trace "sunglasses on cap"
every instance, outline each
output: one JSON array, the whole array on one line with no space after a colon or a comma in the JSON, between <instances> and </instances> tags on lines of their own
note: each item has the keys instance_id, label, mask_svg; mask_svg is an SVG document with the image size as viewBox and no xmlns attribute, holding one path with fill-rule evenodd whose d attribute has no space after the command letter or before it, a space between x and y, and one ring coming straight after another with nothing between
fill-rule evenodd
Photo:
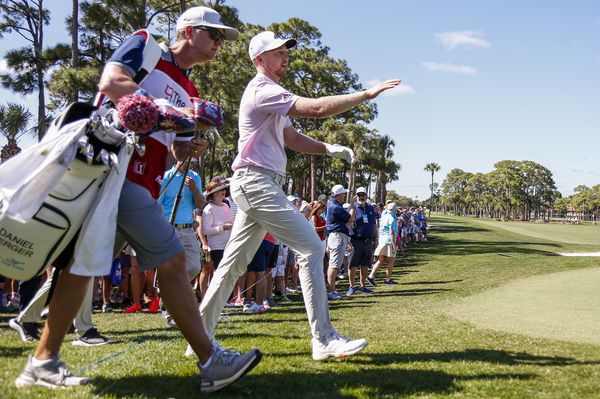
<instances>
[{"instance_id":1,"label":"sunglasses on cap","mask_svg":"<svg viewBox=\"0 0 600 399\"><path fill-rule=\"evenodd\" d=\"M225 41L225 37L224 34L217 29L212 27L204 26L194 26L194 29L203 30L203 31L207 31L211 40L216 41L220 40Z\"/></svg>"}]
</instances>

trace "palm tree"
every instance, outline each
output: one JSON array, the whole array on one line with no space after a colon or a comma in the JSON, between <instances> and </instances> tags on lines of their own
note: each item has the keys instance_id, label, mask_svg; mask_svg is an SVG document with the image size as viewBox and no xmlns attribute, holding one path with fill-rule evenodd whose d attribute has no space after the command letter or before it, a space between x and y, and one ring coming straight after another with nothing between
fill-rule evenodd
<instances>
[{"instance_id":1,"label":"palm tree","mask_svg":"<svg viewBox=\"0 0 600 399\"><path fill-rule=\"evenodd\" d=\"M431 172L431 192L430 201L431 203L429 209L429 217L431 213L431 209L433 201L434 180L434 173L439 171L442 167L440 165L434 162L430 163L428 163L424 168L425 171Z\"/></svg>"},{"instance_id":2,"label":"palm tree","mask_svg":"<svg viewBox=\"0 0 600 399\"><path fill-rule=\"evenodd\" d=\"M35 130L30 129L26 129L32 114L24 107L18 104L13 103L9 103L6 105L0 105L0 134L6 138L7 144L3 146L0 155L0 164L21 151L18 145L18 141L24 134L31 133L35 133Z\"/></svg>"}]
</instances>

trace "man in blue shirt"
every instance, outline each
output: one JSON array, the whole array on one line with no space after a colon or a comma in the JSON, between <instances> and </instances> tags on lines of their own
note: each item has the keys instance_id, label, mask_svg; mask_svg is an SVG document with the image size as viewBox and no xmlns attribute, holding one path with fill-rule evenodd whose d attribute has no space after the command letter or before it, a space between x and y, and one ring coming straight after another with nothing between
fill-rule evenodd
<instances>
[{"instance_id":1,"label":"man in blue shirt","mask_svg":"<svg viewBox=\"0 0 600 399\"><path fill-rule=\"evenodd\" d=\"M371 262L376 228L376 213L373 207L367 201L367 193L365 187L359 187L356 191L356 201L352 206L350 213L354 221L354 224L351 235L351 244L354 250L353 254L349 267L349 289L346 295L353 295L356 291L354 285L355 276L357 267L360 266L360 286L358 290L365 293L370 293L374 292L365 286L365 280L367 276L368 268Z\"/></svg>"},{"instance_id":2,"label":"man in blue shirt","mask_svg":"<svg viewBox=\"0 0 600 399\"><path fill-rule=\"evenodd\" d=\"M327 240L327 248L329 252L329 265L327 273L328 291L328 298L331 300L343 298L335 289L336 277L337 273L343 262L345 252L349 239L349 233L347 225L351 222L351 215L343 207L344 196L349 191L339 184L332 187L332 192L333 198L329 199L327 205L327 209L326 228L329 233Z\"/></svg>"},{"instance_id":3,"label":"man in blue shirt","mask_svg":"<svg viewBox=\"0 0 600 399\"><path fill-rule=\"evenodd\" d=\"M176 233L184 245L186 258L186 268L190 282L199 274L201 269L200 256L200 247L193 225L193 213L194 209L199 208L203 205L205 201L200 189L202 187L201 178L196 172L190 169L187 174L182 192L181 200L177 212L174 225ZM178 161L172 168L165 172L161 185L161 192L168 183L167 188L159 200L164 209L165 219L170 220L176 198L184 176L185 166L182 162Z\"/></svg>"}]
</instances>

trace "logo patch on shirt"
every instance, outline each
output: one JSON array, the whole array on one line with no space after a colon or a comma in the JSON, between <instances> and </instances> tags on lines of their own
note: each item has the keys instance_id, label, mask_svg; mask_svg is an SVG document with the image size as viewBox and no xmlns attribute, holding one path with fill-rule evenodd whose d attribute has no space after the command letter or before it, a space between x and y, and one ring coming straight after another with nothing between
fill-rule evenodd
<instances>
[{"instance_id":1,"label":"logo patch on shirt","mask_svg":"<svg viewBox=\"0 0 600 399\"><path fill-rule=\"evenodd\" d=\"M146 163L136 159L133 165L132 170L135 174L142 175L143 175L146 167Z\"/></svg>"},{"instance_id":2,"label":"logo patch on shirt","mask_svg":"<svg viewBox=\"0 0 600 399\"><path fill-rule=\"evenodd\" d=\"M185 103L182 99L180 95L175 89L175 88L167 84L165 88L165 98L178 107L185 107Z\"/></svg>"}]
</instances>

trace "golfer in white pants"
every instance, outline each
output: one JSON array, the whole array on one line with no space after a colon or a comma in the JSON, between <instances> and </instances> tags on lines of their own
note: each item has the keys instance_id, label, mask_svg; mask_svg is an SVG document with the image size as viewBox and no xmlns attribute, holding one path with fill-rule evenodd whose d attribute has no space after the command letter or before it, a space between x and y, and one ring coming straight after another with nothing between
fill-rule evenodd
<instances>
[{"instance_id":1,"label":"golfer in white pants","mask_svg":"<svg viewBox=\"0 0 600 399\"><path fill-rule=\"evenodd\" d=\"M297 253L300 267L299 275L312 336L312 355L315 360L353 355L368 345L365 339L352 340L337 334L330 322L322 262L324 249L317 234L300 213L287 199L280 186L285 182L286 160L284 144L294 150L305 153L326 154L354 162L353 151L346 147L319 142L297 132L288 117L326 117L346 111L386 90L398 85L400 80L390 80L365 91L350 94L313 99L300 97L289 92L278 84L286 72L288 64L287 50L297 44L294 39L287 40L276 38L273 32L265 31L253 37L249 46L249 53L258 73L249 83L244 93L240 104L238 154L232 166L234 172L231 184L232 197L239 208L221 264L215 273L200 308L204 324L209 334L213 334L220 314L237 280L243 274L267 231Z\"/></svg>"}]
</instances>

